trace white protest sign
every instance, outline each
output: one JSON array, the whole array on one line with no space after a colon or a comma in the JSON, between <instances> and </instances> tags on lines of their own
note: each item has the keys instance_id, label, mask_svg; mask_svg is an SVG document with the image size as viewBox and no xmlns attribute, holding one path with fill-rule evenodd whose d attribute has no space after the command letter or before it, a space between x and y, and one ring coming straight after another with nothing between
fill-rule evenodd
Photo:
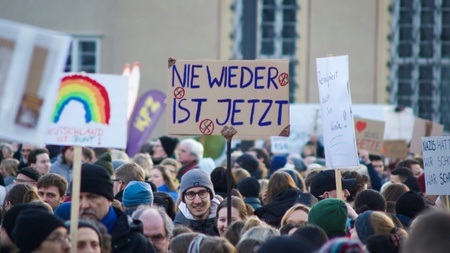
<instances>
[{"instance_id":1,"label":"white protest sign","mask_svg":"<svg viewBox=\"0 0 450 253\"><path fill-rule=\"evenodd\" d=\"M48 123L54 104L54 100L59 86L60 77L64 69L71 40L70 36L52 31L0 19L0 138L36 144L43 144Z\"/></svg>"},{"instance_id":2,"label":"white protest sign","mask_svg":"<svg viewBox=\"0 0 450 253\"><path fill-rule=\"evenodd\" d=\"M339 56L337 57L329 57L316 59L319 94L322 113L322 117L326 165L333 168L355 167L359 167L359 159L357 153L354 124L352 112L352 107L349 81L348 56Z\"/></svg>"},{"instance_id":3,"label":"white protest sign","mask_svg":"<svg viewBox=\"0 0 450 253\"><path fill-rule=\"evenodd\" d=\"M183 60L170 60L169 73L169 86L166 101L168 111L166 120L167 134L173 134L218 135L225 126L231 126L237 130L236 137L243 136L288 136L290 127L289 122L289 62L285 60L226 61L204 60L193 61Z\"/></svg>"},{"instance_id":4,"label":"white protest sign","mask_svg":"<svg viewBox=\"0 0 450 253\"><path fill-rule=\"evenodd\" d=\"M96 147L126 148L127 135L127 110L128 78L117 75L91 74L86 75L72 74L68 74L62 78L55 106L52 111L51 122L47 132L46 143L50 144L71 146L72 145Z\"/></svg>"},{"instance_id":5,"label":"white protest sign","mask_svg":"<svg viewBox=\"0 0 450 253\"><path fill-rule=\"evenodd\" d=\"M422 148L424 167L425 178L426 194L429 195L450 195L450 136L433 136L431 137L422 137Z\"/></svg>"}]
</instances>

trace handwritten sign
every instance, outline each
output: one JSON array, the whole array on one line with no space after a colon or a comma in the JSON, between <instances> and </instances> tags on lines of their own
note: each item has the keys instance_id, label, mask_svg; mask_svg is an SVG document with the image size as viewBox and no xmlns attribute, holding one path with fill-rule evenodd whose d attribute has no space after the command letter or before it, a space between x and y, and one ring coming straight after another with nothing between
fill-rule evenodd
<instances>
[{"instance_id":1,"label":"handwritten sign","mask_svg":"<svg viewBox=\"0 0 450 253\"><path fill-rule=\"evenodd\" d=\"M407 157L408 155L408 147L406 141L407 140L384 140L383 145L383 154L387 157L393 159L403 159Z\"/></svg>"},{"instance_id":2,"label":"handwritten sign","mask_svg":"<svg viewBox=\"0 0 450 253\"><path fill-rule=\"evenodd\" d=\"M442 135L444 130L444 126L441 124L427 120L419 118L415 118L412 138L410 146L410 152L418 154L421 154L422 150L421 139L421 137L436 136L440 136Z\"/></svg>"},{"instance_id":3,"label":"handwritten sign","mask_svg":"<svg viewBox=\"0 0 450 253\"><path fill-rule=\"evenodd\" d=\"M430 137L422 137L421 142L423 157L425 178L426 194L431 195L450 195L450 136L432 136Z\"/></svg>"},{"instance_id":4,"label":"handwritten sign","mask_svg":"<svg viewBox=\"0 0 450 253\"><path fill-rule=\"evenodd\" d=\"M71 40L70 36L62 34L56 32L0 19L0 134L0 138L15 140L21 142L40 144L44 143L45 134L59 84L60 76L64 69Z\"/></svg>"},{"instance_id":5,"label":"handwritten sign","mask_svg":"<svg viewBox=\"0 0 450 253\"><path fill-rule=\"evenodd\" d=\"M181 134L214 135L219 134L224 126L233 126L237 131L236 137L243 136L289 136L289 83L288 60L225 61L218 61L208 60L201 61L173 60L169 68L169 86L166 101L168 111L166 120L167 134Z\"/></svg>"},{"instance_id":6,"label":"handwritten sign","mask_svg":"<svg viewBox=\"0 0 450 253\"><path fill-rule=\"evenodd\" d=\"M357 144L358 150L364 149L365 150L372 154L376 154L381 155L383 146L383 140L385 124L383 121L377 121L368 119L358 118L354 117L355 125L355 133Z\"/></svg>"},{"instance_id":7,"label":"handwritten sign","mask_svg":"<svg viewBox=\"0 0 450 253\"><path fill-rule=\"evenodd\" d=\"M115 75L91 74L87 75L69 74L62 78L59 91L56 102L56 105L52 111L51 122L47 131L46 144L64 145L68 146L72 145L98 147L125 148L127 135L127 90L128 80L126 77Z\"/></svg>"},{"instance_id":8,"label":"handwritten sign","mask_svg":"<svg viewBox=\"0 0 450 253\"><path fill-rule=\"evenodd\" d=\"M322 119L326 160L326 165L333 168L354 167L359 167L359 160L357 152L353 117L349 81L348 56L320 58L316 59L319 94L322 113Z\"/></svg>"}]
</instances>

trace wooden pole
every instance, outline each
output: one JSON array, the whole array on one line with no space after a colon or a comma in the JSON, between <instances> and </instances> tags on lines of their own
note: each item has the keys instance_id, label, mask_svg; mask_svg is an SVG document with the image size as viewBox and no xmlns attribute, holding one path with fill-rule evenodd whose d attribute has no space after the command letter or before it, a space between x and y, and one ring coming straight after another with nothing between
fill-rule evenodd
<instances>
[{"instance_id":1,"label":"wooden pole","mask_svg":"<svg viewBox=\"0 0 450 253\"><path fill-rule=\"evenodd\" d=\"M227 142L227 169L226 173L227 179L227 224L230 225L231 221L231 212L232 204L231 200L232 182L231 160L231 144L232 138L237 132L233 127L229 127L225 126L221 131L221 134L226 138Z\"/></svg>"},{"instance_id":2,"label":"wooden pole","mask_svg":"<svg viewBox=\"0 0 450 253\"><path fill-rule=\"evenodd\" d=\"M335 169L336 190L337 198L343 200L343 193L342 186L341 171L339 169Z\"/></svg>"},{"instance_id":3,"label":"wooden pole","mask_svg":"<svg viewBox=\"0 0 450 253\"><path fill-rule=\"evenodd\" d=\"M79 216L80 188L81 171L82 151L82 147L76 146L74 149L73 175L71 195L71 216L70 225L71 247L71 253L77 253L77 243L78 241L77 236Z\"/></svg>"}]
</instances>

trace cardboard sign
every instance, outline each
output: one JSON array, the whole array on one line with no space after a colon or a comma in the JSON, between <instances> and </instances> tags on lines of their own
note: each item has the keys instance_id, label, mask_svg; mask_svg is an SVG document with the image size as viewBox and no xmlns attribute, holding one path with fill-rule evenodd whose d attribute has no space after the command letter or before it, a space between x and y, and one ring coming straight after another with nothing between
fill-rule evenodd
<instances>
[{"instance_id":1,"label":"cardboard sign","mask_svg":"<svg viewBox=\"0 0 450 253\"><path fill-rule=\"evenodd\" d=\"M450 195L450 136L433 136L431 137L421 137L421 143L423 156L424 166L425 179L426 195Z\"/></svg>"},{"instance_id":2,"label":"cardboard sign","mask_svg":"<svg viewBox=\"0 0 450 253\"><path fill-rule=\"evenodd\" d=\"M385 124L383 121L378 121L367 119L359 118L355 118L355 133L357 144L358 150L364 149L365 150L372 154L376 154L381 155L383 146L383 140Z\"/></svg>"},{"instance_id":3,"label":"cardboard sign","mask_svg":"<svg viewBox=\"0 0 450 253\"><path fill-rule=\"evenodd\" d=\"M337 57L329 57L316 59L319 94L322 113L322 118L326 164L328 167L337 168L359 167L359 159L357 153L351 98L349 80L348 56L339 56Z\"/></svg>"},{"instance_id":4,"label":"cardboard sign","mask_svg":"<svg viewBox=\"0 0 450 253\"><path fill-rule=\"evenodd\" d=\"M434 136L441 136L443 133L444 129L444 125L434 122L420 118L416 118L414 124L413 133L411 142L410 147L410 152L418 154L421 154L422 150L422 143L421 138L423 137Z\"/></svg>"},{"instance_id":5,"label":"cardboard sign","mask_svg":"<svg viewBox=\"0 0 450 253\"><path fill-rule=\"evenodd\" d=\"M290 131L289 118L289 69L287 60L224 61L205 60L201 61L169 60L169 86L166 101L168 111L166 120L167 134L218 135L225 126L232 127L237 130L236 137L243 136L288 136Z\"/></svg>"},{"instance_id":6,"label":"cardboard sign","mask_svg":"<svg viewBox=\"0 0 450 253\"><path fill-rule=\"evenodd\" d=\"M0 138L14 140L21 142L44 144L45 133L53 106L55 97L59 86L59 80L64 68L71 40L70 36L47 30L0 19L0 121Z\"/></svg>"},{"instance_id":7,"label":"cardboard sign","mask_svg":"<svg viewBox=\"0 0 450 253\"><path fill-rule=\"evenodd\" d=\"M58 95L51 117L51 123L47 132L46 143L50 144L70 146L74 145L96 147L125 148L127 135L127 92L128 78L116 75L91 74L87 75L69 74L62 78Z\"/></svg>"},{"instance_id":8,"label":"cardboard sign","mask_svg":"<svg viewBox=\"0 0 450 253\"><path fill-rule=\"evenodd\" d=\"M393 159L403 159L407 157L408 155L408 148L407 144L405 140L384 140L383 145L383 154L387 157Z\"/></svg>"}]
</instances>

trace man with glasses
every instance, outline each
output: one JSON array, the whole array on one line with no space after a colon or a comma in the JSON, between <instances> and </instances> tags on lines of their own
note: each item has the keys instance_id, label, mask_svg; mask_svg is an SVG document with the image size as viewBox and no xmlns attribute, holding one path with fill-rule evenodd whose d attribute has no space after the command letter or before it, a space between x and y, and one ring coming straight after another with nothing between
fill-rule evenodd
<instances>
[{"instance_id":1,"label":"man with glasses","mask_svg":"<svg viewBox=\"0 0 450 253\"><path fill-rule=\"evenodd\" d=\"M214 196L214 188L208 173L200 169L194 169L189 171L182 177L180 186L181 198L182 201L179 206L179 211L176 215L174 221L174 225L184 225L195 231L209 235L219 235L214 225L216 216L216 211L219 201Z\"/></svg>"},{"instance_id":2,"label":"man with glasses","mask_svg":"<svg viewBox=\"0 0 450 253\"><path fill-rule=\"evenodd\" d=\"M167 253L169 248L170 242L171 237L172 239L173 227L172 221L170 218L162 207L148 206L141 206L133 213L132 218L140 220L143 224L143 233L146 238L152 243L157 253Z\"/></svg>"}]
</instances>

